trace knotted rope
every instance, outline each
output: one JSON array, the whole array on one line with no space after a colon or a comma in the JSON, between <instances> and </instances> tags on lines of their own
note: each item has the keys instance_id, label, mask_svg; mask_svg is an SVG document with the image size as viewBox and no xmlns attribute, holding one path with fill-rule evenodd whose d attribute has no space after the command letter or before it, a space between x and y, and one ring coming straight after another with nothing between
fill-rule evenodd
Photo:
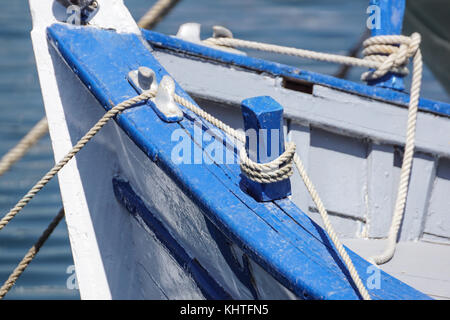
<instances>
[{"instance_id":1,"label":"knotted rope","mask_svg":"<svg viewBox=\"0 0 450 320\"><path fill-rule=\"evenodd\" d=\"M247 177L253 181L264 184L282 181L287 179L293 175L293 167L292 165L294 156L296 149L296 145L292 142L288 142L286 145L286 149L284 153L276 159L267 163L258 163L251 160L247 155L246 149L242 148L240 152L240 166L242 171Z\"/></svg>"},{"instance_id":2,"label":"knotted rope","mask_svg":"<svg viewBox=\"0 0 450 320\"><path fill-rule=\"evenodd\" d=\"M364 60L371 61L379 63L379 66L374 70L363 73L361 78L363 81L376 80L391 72L404 76L409 75L408 65L411 57L415 56L419 49L421 38L418 33L414 33L409 37L399 35L383 36L378 36L372 37L363 42L363 50Z\"/></svg>"},{"instance_id":3,"label":"knotted rope","mask_svg":"<svg viewBox=\"0 0 450 320\"><path fill-rule=\"evenodd\" d=\"M66 155L63 159L56 164L45 176L38 181L34 186L0 221L0 231L4 228L35 196L88 142L114 117L126 109L148 99L153 98L156 94L156 90L149 90L140 95L127 100L110 109L77 143ZM37 254L39 250L64 216L64 210L61 210L59 214L55 218L33 247L29 250L27 254L0 289L0 300L4 297Z\"/></svg>"},{"instance_id":4,"label":"knotted rope","mask_svg":"<svg viewBox=\"0 0 450 320\"><path fill-rule=\"evenodd\" d=\"M204 43L208 45L231 47L238 47L289 55L298 57L361 67L373 69L362 74L361 79L365 81L376 80L381 78L390 72L405 76L409 74L407 66L411 57L413 57L413 73L408 111L407 126L405 148L394 212L388 237L388 244L383 254L368 259L379 265L388 262L394 255L398 235L405 207L414 152L416 125L422 78L423 63L420 49L421 35L414 32L410 37L399 35L378 36L370 38L364 41L363 59L288 47L249 41L224 36L206 39ZM316 191L312 192L311 185L307 188L318 208L324 222L328 234L334 233L331 228L331 223L328 228L325 219L328 215L324 208L320 209L318 203L320 199ZM245 167L246 175L250 177L257 176L258 181L262 181L259 174L264 168L261 164L254 163L250 166ZM264 177L265 181L272 182L279 181L271 178L267 172ZM294 159L300 172L300 158L296 155ZM306 171L302 177L303 181L307 180ZM340 244L332 239L337 248Z\"/></svg>"},{"instance_id":5,"label":"knotted rope","mask_svg":"<svg viewBox=\"0 0 450 320\"><path fill-rule=\"evenodd\" d=\"M383 254L370 258L377 264L382 264L391 260L395 253L396 245L401 223L403 219L411 172L415 145L415 137L418 108L422 79L423 65L421 52L419 48L420 42L420 35L416 33L411 36L409 43L401 44L397 53L392 53L382 64L383 66L391 64L395 67L404 65L403 57L413 56L413 71L408 114L406 139L402 165L401 169L399 186L393 215L388 237L388 243ZM406 42L406 39L398 39Z\"/></svg>"}]
</instances>

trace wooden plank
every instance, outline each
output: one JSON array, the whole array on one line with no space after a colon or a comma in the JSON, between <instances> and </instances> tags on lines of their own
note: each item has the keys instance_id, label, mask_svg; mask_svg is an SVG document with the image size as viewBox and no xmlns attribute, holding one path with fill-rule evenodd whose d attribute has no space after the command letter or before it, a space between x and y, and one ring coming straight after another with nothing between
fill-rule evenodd
<instances>
[{"instance_id":1,"label":"wooden plank","mask_svg":"<svg viewBox=\"0 0 450 320\"><path fill-rule=\"evenodd\" d=\"M365 203L363 187L366 177L366 169L367 145L362 141L338 135L313 127L311 130L311 145L309 153L309 171L312 181L315 181L316 187L323 201L325 206L329 211L359 219L365 219Z\"/></svg>"},{"instance_id":2,"label":"wooden plank","mask_svg":"<svg viewBox=\"0 0 450 320\"><path fill-rule=\"evenodd\" d=\"M171 234L170 232L149 208L145 204L142 199L138 196L132 188L129 182L119 177L113 179L114 192L117 198L127 209L133 216L142 218L142 221L150 228L157 238L171 254L181 267L186 270L198 285L204 296L208 299L230 300L232 297L200 264L197 260L189 255L186 251Z\"/></svg>"},{"instance_id":3,"label":"wooden plank","mask_svg":"<svg viewBox=\"0 0 450 320\"><path fill-rule=\"evenodd\" d=\"M294 174L291 178L293 196L291 200L303 211L307 213L312 220L323 228L323 222L313 203L311 198L297 170L295 170ZM297 146L297 152L300 156L306 169L309 173L310 151L310 141L311 133L310 126L297 123L293 121L289 121L289 130L288 139L295 142ZM353 237L357 234L359 234L364 224L364 223L355 219L351 218L347 215L346 217L340 216L336 216L334 212L329 212L332 223L340 237Z\"/></svg>"},{"instance_id":4,"label":"wooden plank","mask_svg":"<svg viewBox=\"0 0 450 320\"><path fill-rule=\"evenodd\" d=\"M394 150L393 146L379 145L371 142L367 162L367 206L368 213L367 224L367 236L371 238L382 238L387 236L392 218L393 207L395 199L395 190L394 186L397 182L394 176L393 170L394 158Z\"/></svg>"},{"instance_id":5,"label":"wooden plank","mask_svg":"<svg viewBox=\"0 0 450 320\"><path fill-rule=\"evenodd\" d=\"M427 215L424 232L428 234L444 238L450 239L450 199L449 195L450 185L450 160L443 158L439 160L436 173L436 179L435 179L428 210Z\"/></svg>"},{"instance_id":6,"label":"wooden plank","mask_svg":"<svg viewBox=\"0 0 450 320\"><path fill-rule=\"evenodd\" d=\"M409 285L413 285L422 291L429 295L439 299L450 299L450 273L445 271L450 270L450 246L431 243L425 243L421 241L414 242L398 242L396 252L392 260L387 263L380 266L384 271L394 275ZM385 240L371 239L344 239L344 244L366 257L372 256L376 253L382 252L386 245Z\"/></svg>"},{"instance_id":7,"label":"wooden plank","mask_svg":"<svg viewBox=\"0 0 450 320\"><path fill-rule=\"evenodd\" d=\"M297 152L300 158L301 158L306 170L309 172L309 160L310 138L310 129L308 125L304 125L293 121L289 121L287 139L296 143L297 148ZM309 212L309 208L311 205L311 199L309 194L297 170L295 170L294 174L291 178L292 188L293 191L292 200L301 210L305 212Z\"/></svg>"}]
</instances>

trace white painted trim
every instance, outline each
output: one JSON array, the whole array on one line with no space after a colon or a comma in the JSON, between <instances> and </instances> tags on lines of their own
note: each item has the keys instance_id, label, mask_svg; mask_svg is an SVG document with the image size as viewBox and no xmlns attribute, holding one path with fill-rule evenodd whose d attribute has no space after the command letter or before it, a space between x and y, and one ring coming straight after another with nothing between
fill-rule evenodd
<instances>
[{"instance_id":1,"label":"white painted trim","mask_svg":"<svg viewBox=\"0 0 450 320\"><path fill-rule=\"evenodd\" d=\"M94 230L90 212L88 207L76 161L71 161L59 174L61 192L66 213L66 218L79 287L82 299L111 299L111 294ZM72 147L72 143L64 113L64 109L59 89L65 84L58 84L55 75L55 67L52 60L46 36L46 28L57 21L53 14L54 0L29 0L33 21L32 40L45 108L49 124L50 133L56 161L60 160ZM98 14L93 18L90 24L99 27L116 29L117 32L130 33L140 33L139 29L131 15L121 0L98 0L100 7Z\"/></svg>"}]
</instances>

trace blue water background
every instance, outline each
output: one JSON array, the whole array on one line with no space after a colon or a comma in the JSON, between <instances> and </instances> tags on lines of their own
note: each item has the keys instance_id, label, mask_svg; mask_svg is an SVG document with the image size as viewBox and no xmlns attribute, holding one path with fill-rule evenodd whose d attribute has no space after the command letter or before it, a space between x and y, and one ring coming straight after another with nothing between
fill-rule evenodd
<instances>
[{"instance_id":1,"label":"blue water background","mask_svg":"<svg viewBox=\"0 0 450 320\"><path fill-rule=\"evenodd\" d=\"M346 54L359 38L365 27L367 0L182 0L172 13L155 30L168 34L175 34L180 24L187 22L200 22L203 26L203 37L210 37L212 25L226 25L240 38L342 54ZM0 156L22 138L35 123L45 115L30 37L32 24L27 0L0 1ZM79 299L79 291L67 289L70 267L73 263L66 225L63 221L39 254L8 295L7 299ZM49 184L13 222L0 232L0 282L5 281L9 274L56 214L61 206L61 199L56 179ZM4 215L53 164L53 158L50 140L47 136L35 146L23 160L14 166L10 172L0 178L0 215ZM335 65L257 52L251 52L255 56L298 66L305 69L333 75L339 67ZM442 87L426 68L424 76L423 96L443 101L450 100ZM154 1L142 0L126 0L125 2L136 19L142 16ZM350 75L351 80L358 81L361 71L354 69Z\"/></svg>"}]
</instances>

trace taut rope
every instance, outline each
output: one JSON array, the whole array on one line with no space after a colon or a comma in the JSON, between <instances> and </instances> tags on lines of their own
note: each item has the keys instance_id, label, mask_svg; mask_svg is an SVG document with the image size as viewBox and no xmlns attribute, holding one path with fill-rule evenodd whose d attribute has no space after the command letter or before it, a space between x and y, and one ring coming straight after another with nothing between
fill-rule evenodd
<instances>
[{"instance_id":1,"label":"taut rope","mask_svg":"<svg viewBox=\"0 0 450 320\"><path fill-rule=\"evenodd\" d=\"M63 218L65 213L64 214L64 209L61 209L56 217L52 221L47 228L43 233L38 240L29 250L22 260L17 266L5 282L0 289L0 299L3 299L4 297L14 285L18 279L29 265L55 229Z\"/></svg>"}]
</instances>

